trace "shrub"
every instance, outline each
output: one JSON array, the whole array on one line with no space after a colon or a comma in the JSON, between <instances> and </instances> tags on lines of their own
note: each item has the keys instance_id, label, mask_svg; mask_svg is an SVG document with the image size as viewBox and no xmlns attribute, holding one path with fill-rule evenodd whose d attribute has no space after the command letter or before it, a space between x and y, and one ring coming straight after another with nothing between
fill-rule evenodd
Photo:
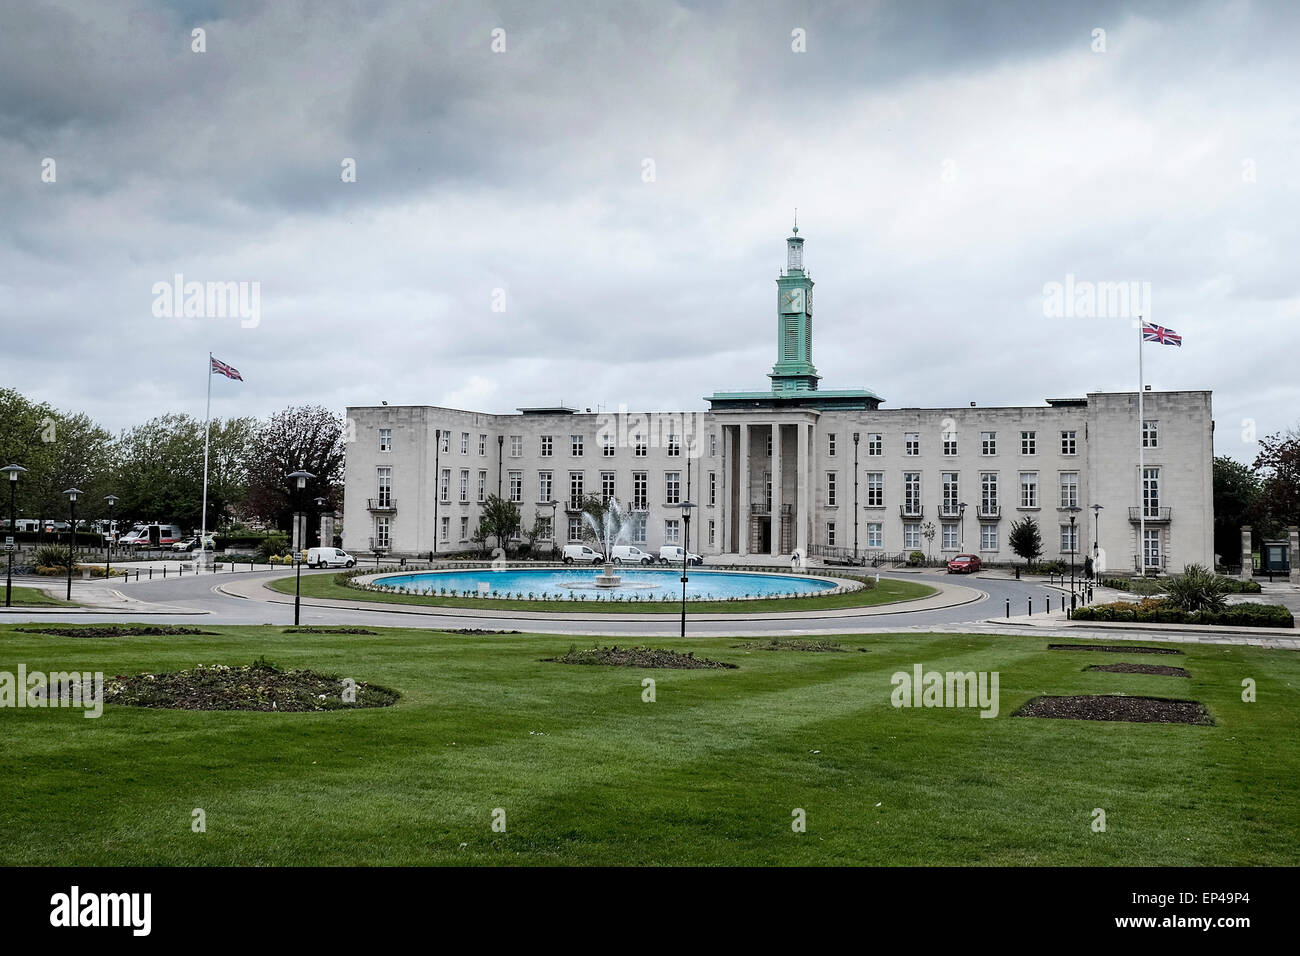
<instances>
[{"instance_id":1,"label":"shrub","mask_svg":"<svg viewBox=\"0 0 1300 956\"><path fill-rule=\"evenodd\" d=\"M72 555L69 546L47 545L36 549L34 557L35 562L39 567L60 569L65 572L72 563Z\"/></svg>"},{"instance_id":2,"label":"shrub","mask_svg":"<svg viewBox=\"0 0 1300 956\"><path fill-rule=\"evenodd\" d=\"M1144 599L1141 603L1117 602L1080 607L1073 612L1073 619L1083 621L1220 625L1246 627L1271 627L1294 628L1293 614L1285 607L1280 605L1240 604L1227 606L1220 610L1203 610L1190 612L1174 605L1171 601L1159 599Z\"/></svg>"},{"instance_id":3,"label":"shrub","mask_svg":"<svg viewBox=\"0 0 1300 956\"><path fill-rule=\"evenodd\" d=\"M259 561L268 561L272 557L281 554L287 550L289 546L288 536L282 533L276 533L266 537L258 547L257 554Z\"/></svg>"},{"instance_id":4,"label":"shrub","mask_svg":"<svg viewBox=\"0 0 1300 956\"><path fill-rule=\"evenodd\" d=\"M908 556L907 561L907 566L911 567L922 566L925 562L925 556L923 552L919 550L912 550Z\"/></svg>"},{"instance_id":5,"label":"shrub","mask_svg":"<svg viewBox=\"0 0 1300 956\"><path fill-rule=\"evenodd\" d=\"M1052 575L1060 575L1069 573L1069 565L1059 560L1054 560L1038 563L1035 569L1037 573ZM1076 567L1076 572L1081 576L1081 565Z\"/></svg>"},{"instance_id":6,"label":"shrub","mask_svg":"<svg viewBox=\"0 0 1300 956\"><path fill-rule=\"evenodd\" d=\"M1203 566L1196 564L1189 564L1184 567L1182 574L1172 578L1165 584L1170 603L1174 606L1190 612L1204 610L1219 612L1225 607L1226 586L1222 577L1216 575Z\"/></svg>"}]
</instances>

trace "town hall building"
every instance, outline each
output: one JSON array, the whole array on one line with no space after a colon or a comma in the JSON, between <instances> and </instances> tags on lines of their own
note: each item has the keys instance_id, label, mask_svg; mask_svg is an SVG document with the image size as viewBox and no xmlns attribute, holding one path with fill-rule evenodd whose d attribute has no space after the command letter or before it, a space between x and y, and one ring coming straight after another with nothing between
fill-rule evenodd
<instances>
[{"instance_id":1,"label":"town hall building","mask_svg":"<svg viewBox=\"0 0 1300 956\"><path fill-rule=\"evenodd\" d=\"M777 355L766 389L714 392L707 411L670 413L586 412L566 407L522 408L515 414L494 414L430 406L349 407L343 544L352 553L447 554L471 549L483 504L493 494L514 502L541 549L582 539L581 502L590 494L616 498L635 515L630 543L656 554L660 545L685 544L684 502L692 503L689 547L713 563L808 556L894 559L916 550L935 558L971 553L990 563L1016 560L1007 540L1012 523L1031 515L1039 526L1045 560L1095 555L1100 570L1180 569L1187 563L1213 564L1212 460L1213 426L1210 391L1145 392L1140 429L1137 392L1097 392L1020 407L883 408L884 399L866 389L824 389L813 361L814 282L804 266L804 241L796 228L787 241L787 264L777 279Z\"/></svg>"}]
</instances>

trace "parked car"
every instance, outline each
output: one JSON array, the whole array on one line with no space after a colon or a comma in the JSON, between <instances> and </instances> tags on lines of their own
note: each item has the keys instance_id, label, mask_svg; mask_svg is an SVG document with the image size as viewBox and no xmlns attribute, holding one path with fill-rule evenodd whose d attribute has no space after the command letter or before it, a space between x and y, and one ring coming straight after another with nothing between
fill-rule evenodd
<instances>
[{"instance_id":1,"label":"parked car","mask_svg":"<svg viewBox=\"0 0 1300 956\"><path fill-rule=\"evenodd\" d=\"M576 562L595 564L602 564L604 560L604 555L584 545L578 544L569 544L564 546L563 553L563 560L565 564L572 564Z\"/></svg>"},{"instance_id":2,"label":"parked car","mask_svg":"<svg viewBox=\"0 0 1300 956\"><path fill-rule=\"evenodd\" d=\"M332 547L314 547L308 549L306 563L310 568L340 567L351 568L356 565L356 559L344 550Z\"/></svg>"},{"instance_id":3,"label":"parked car","mask_svg":"<svg viewBox=\"0 0 1300 956\"><path fill-rule=\"evenodd\" d=\"M180 552L191 552L199 549L199 535L193 535L192 537L179 541L172 545L172 550ZM215 545L214 536L208 534L204 539L204 550L215 550Z\"/></svg>"},{"instance_id":4,"label":"parked car","mask_svg":"<svg viewBox=\"0 0 1300 956\"><path fill-rule=\"evenodd\" d=\"M631 563L638 563L644 565L649 565L655 562L654 556L635 546L625 545L617 545L612 548L612 563L616 564Z\"/></svg>"},{"instance_id":5,"label":"parked car","mask_svg":"<svg viewBox=\"0 0 1300 956\"><path fill-rule=\"evenodd\" d=\"M659 559L661 564L681 564L685 554L687 564L698 566L703 564L703 557L698 554L685 552L683 548L676 546L662 546L659 552Z\"/></svg>"},{"instance_id":6,"label":"parked car","mask_svg":"<svg viewBox=\"0 0 1300 956\"><path fill-rule=\"evenodd\" d=\"M969 554L963 554L955 557L948 562L947 569L947 573L971 573L981 571L981 560L978 556Z\"/></svg>"}]
</instances>

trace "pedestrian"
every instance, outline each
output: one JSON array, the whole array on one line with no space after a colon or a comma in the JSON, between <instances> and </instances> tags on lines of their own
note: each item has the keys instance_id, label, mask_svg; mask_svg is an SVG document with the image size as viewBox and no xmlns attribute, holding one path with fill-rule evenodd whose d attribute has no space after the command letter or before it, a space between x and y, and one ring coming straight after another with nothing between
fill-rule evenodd
<instances>
[{"instance_id":1,"label":"pedestrian","mask_svg":"<svg viewBox=\"0 0 1300 956\"><path fill-rule=\"evenodd\" d=\"M1094 569L1093 561L1091 556L1086 556L1083 569L1085 580L1092 581L1093 577Z\"/></svg>"}]
</instances>

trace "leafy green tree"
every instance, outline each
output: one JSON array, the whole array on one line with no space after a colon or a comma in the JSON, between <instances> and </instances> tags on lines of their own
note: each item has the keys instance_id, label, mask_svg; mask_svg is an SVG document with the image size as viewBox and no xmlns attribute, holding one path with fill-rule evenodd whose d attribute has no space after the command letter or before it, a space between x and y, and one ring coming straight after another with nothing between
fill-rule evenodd
<instances>
[{"instance_id":1,"label":"leafy green tree","mask_svg":"<svg viewBox=\"0 0 1300 956\"><path fill-rule=\"evenodd\" d=\"M1300 524L1300 431L1292 429L1285 434L1275 434L1260 440L1260 451L1253 466L1261 476L1258 515L1261 533L1267 536L1275 536L1288 526Z\"/></svg>"},{"instance_id":2,"label":"leafy green tree","mask_svg":"<svg viewBox=\"0 0 1300 956\"><path fill-rule=\"evenodd\" d=\"M521 515L517 504L494 495L490 495L483 504L478 531L475 536L477 541L481 535L484 542L490 537L495 537L498 546L507 551L509 550L509 541L521 527Z\"/></svg>"},{"instance_id":3,"label":"leafy green tree","mask_svg":"<svg viewBox=\"0 0 1300 956\"><path fill-rule=\"evenodd\" d=\"M1032 516L1026 516L1012 524L1008 537L1009 546L1016 555L1026 560L1027 567L1032 567L1033 562L1042 555L1042 542L1040 533L1037 523Z\"/></svg>"},{"instance_id":4,"label":"leafy green tree","mask_svg":"<svg viewBox=\"0 0 1300 956\"><path fill-rule=\"evenodd\" d=\"M321 406L298 406L277 413L255 430L247 463L247 492L243 504L248 515L258 517L281 529L291 530L293 512L299 508L314 514L317 510L315 499L326 498L326 507L337 509L341 503L345 455L345 425L342 417ZM302 469L315 475L300 493L288 478L288 474Z\"/></svg>"},{"instance_id":5,"label":"leafy green tree","mask_svg":"<svg viewBox=\"0 0 1300 956\"><path fill-rule=\"evenodd\" d=\"M1261 483L1259 475L1250 467L1227 457L1219 456L1213 460L1214 551L1228 564L1237 564L1240 559L1240 528L1244 525L1266 524L1267 520L1261 522ZM1268 532L1264 526L1254 529L1262 534Z\"/></svg>"}]
</instances>

